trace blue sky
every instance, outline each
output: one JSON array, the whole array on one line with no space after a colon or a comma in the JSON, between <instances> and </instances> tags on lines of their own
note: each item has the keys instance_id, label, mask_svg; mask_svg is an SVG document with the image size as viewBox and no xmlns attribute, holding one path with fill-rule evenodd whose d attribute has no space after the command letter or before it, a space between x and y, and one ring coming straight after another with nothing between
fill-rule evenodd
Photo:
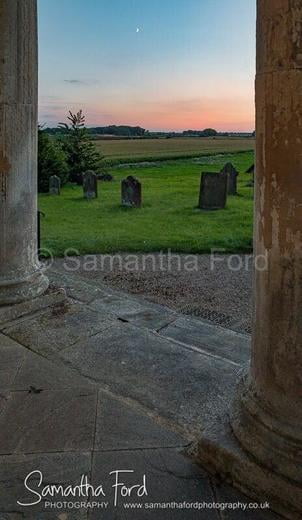
<instances>
[{"instance_id":1,"label":"blue sky","mask_svg":"<svg viewBox=\"0 0 302 520\"><path fill-rule=\"evenodd\" d=\"M212 126L220 130L254 130L255 9L256 0L39 0L40 109L39 116L40 122L54 126L64 118L69 109L76 110L83 107L89 125L126 124L139 125L149 129L179 130Z\"/></svg>"}]
</instances>

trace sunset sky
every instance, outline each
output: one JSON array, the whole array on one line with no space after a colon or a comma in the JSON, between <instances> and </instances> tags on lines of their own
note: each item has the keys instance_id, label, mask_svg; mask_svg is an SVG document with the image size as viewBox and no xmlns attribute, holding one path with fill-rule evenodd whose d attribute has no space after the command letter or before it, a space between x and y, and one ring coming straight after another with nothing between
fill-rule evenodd
<instances>
[{"instance_id":1,"label":"sunset sky","mask_svg":"<svg viewBox=\"0 0 302 520\"><path fill-rule=\"evenodd\" d=\"M84 109L88 126L104 126L110 124L125 124L142 126L150 130L179 130L212 127L218 130L247 131L254 129L255 19L256 0L39 0L40 100L39 122L55 127L59 121L66 120L66 111Z\"/></svg>"}]
</instances>

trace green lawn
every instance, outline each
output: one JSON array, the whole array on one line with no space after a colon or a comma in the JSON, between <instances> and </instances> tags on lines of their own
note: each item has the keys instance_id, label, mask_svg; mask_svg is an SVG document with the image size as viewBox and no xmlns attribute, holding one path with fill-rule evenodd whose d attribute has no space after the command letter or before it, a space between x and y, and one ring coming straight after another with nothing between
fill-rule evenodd
<instances>
[{"instance_id":1,"label":"green lawn","mask_svg":"<svg viewBox=\"0 0 302 520\"><path fill-rule=\"evenodd\" d=\"M250 251L252 242L252 227L253 189L245 186L251 175L243 173L253 161L253 152L213 156L202 159L203 164L195 164L192 160L168 162L162 162L155 166L136 168L114 168L110 170L116 180L111 183L99 183L99 198L88 202L83 197L81 187L66 185L58 197L45 194L39 195L39 209L45 213L42 223L42 246L51 250L54 255L62 256L67 248L75 248L80 254L118 252L126 251L147 252L171 249L172 251L201 253L208 252L213 248L225 248L226 252L243 251ZM229 197L226 210L207 212L197 209L201 171L217 171L230 159L240 172L239 181L239 196ZM139 209L125 209L120 206L120 180L130 174L136 176L141 180L143 187L143 207Z\"/></svg>"}]
</instances>

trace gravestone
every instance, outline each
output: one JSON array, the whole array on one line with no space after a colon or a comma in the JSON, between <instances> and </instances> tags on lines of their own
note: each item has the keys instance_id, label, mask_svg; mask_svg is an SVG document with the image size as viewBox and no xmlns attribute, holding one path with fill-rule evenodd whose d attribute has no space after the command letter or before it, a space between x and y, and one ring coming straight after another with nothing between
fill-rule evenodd
<instances>
[{"instance_id":1,"label":"gravestone","mask_svg":"<svg viewBox=\"0 0 302 520\"><path fill-rule=\"evenodd\" d=\"M221 171L222 173L226 173L228 177L228 195L237 195L237 183L238 171L234 168L233 164L229 162L225 164Z\"/></svg>"},{"instance_id":2,"label":"gravestone","mask_svg":"<svg viewBox=\"0 0 302 520\"><path fill-rule=\"evenodd\" d=\"M248 173L252 175L252 177L250 181L245 185L248 187L253 187L254 185L255 166L255 164L252 164L246 171L246 173Z\"/></svg>"},{"instance_id":3,"label":"gravestone","mask_svg":"<svg viewBox=\"0 0 302 520\"><path fill-rule=\"evenodd\" d=\"M59 177L55 175L54 175L49 178L49 194L54 195L60 195L61 183L61 181Z\"/></svg>"},{"instance_id":4,"label":"gravestone","mask_svg":"<svg viewBox=\"0 0 302 520\"><path fill-rule=\"evenodd\" d=\"M109 173L102 173L97 176L98 180L100 180L106 182L110 182L114 180L113 176Z\"/></svg>"},{"instance_id":5,"label":"gravestone","mask_svg":"<svg viewBox=\"0 0 302 520\"><path fill-rule=\"evenodd\" d=\"M200 191L199 202L199 209L212 210L224 209L226 205L227 193L228 175L223 172L216 173L208 172L203 172L201 175Z\"/></svg>"},{"instance_id":6,"label":"gravestone","mask_svg":"<svg viewBox=\"0 0 302 520\"><path fill-rule=\"evenodd\" d=\"M122 181L121 187L121 191L122 205L126 207L137 207L137 208L141 207L142 198L141 189L141 184L138 179L132 176L128 176L127 178Z\"/></svg>"},{"instance_id":7,"label":"gravestone","mask_svg":"<svg viewBox=\"0 0 302 520\"><path fill-rule=\"evenodd\" d=\"M83 174L83 187L84 197L89 200L98 197L97 175L93 172L93 171L89 170Z\"/></svg>"},{"instance_id":8,"label":"gravestone","mask_svg":"<svg viewBox=\"0 0 302 520\"><path fill-rule=\"evenodd\" d=\"M254 174L255 168L255 164L252 164L246 171L246 173L250 173Z\"/></svg>"}]
</instances>

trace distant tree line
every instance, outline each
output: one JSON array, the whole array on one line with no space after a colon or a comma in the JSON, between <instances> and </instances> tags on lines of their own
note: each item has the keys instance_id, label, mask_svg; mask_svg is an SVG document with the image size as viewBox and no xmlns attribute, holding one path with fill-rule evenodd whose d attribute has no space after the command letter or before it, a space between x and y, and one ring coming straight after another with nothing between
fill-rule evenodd
<instances>
[{"instance_id":1,"label":"distant tree line","mask_svg":"<svg viewBox=\"0 0 302 520\"><path fill-rule=\"evenodd\" d=\"M88 134L93 135L109 135L129 137L143 137L147 133L148 133L145 129L138 126L134 126L122 125L118 126L114 125L99 127L91 127L86 129ZM44 128L44 132L50 135L55 135L62 134L66 133L66 128L60 125L59 127L53 128Z\"/></svg>"},{"instance_id":2,"label":"distant tree line","mask_svg":"<svg viewBox=\"0 0 302 520\"><path fill-rule=\"evenodd\" d=\"M99 127L89 128L89 133L101 135L110 135L121 136L138 137L142 137L146 134L146 130L139 126L134 126L134 127L126 125L122 125L118 126L114 125L109 125L111 126Z\"/></svg>"},{"instance_id":3,"label":"distant tree line","mask_svg":"<svg viewBox=\"0 0 302 520\"><path fill-rule=\"evenodd\" d=\"M91 137L106 136L112 136L126 138L142 138L146 139L151 138L162 138L185 137L245 137L254 136L256 132L219 132L212 128L206 128L202 130L195 130L191 129L181 132L149 131L139 126L119 125L108 125L110 126L98 127L91 127L86 129L86 131ZM66 133L66 129L62 127L55 128L45 128L44 132L50 135L61 135Z\"/></svg>"},{"instance_id":4,"label":"distant tree line","mask_svg":"<svg viewBox=\"0 0 302 520\"><path fill-rule=\"evenodd\" d=\"M187 130L182 133L183 136L187 136L206 137L210 137L217 136L218 132L214 129L210 128L207 128L203 130Z\"/></svg>"}]
</instances>

